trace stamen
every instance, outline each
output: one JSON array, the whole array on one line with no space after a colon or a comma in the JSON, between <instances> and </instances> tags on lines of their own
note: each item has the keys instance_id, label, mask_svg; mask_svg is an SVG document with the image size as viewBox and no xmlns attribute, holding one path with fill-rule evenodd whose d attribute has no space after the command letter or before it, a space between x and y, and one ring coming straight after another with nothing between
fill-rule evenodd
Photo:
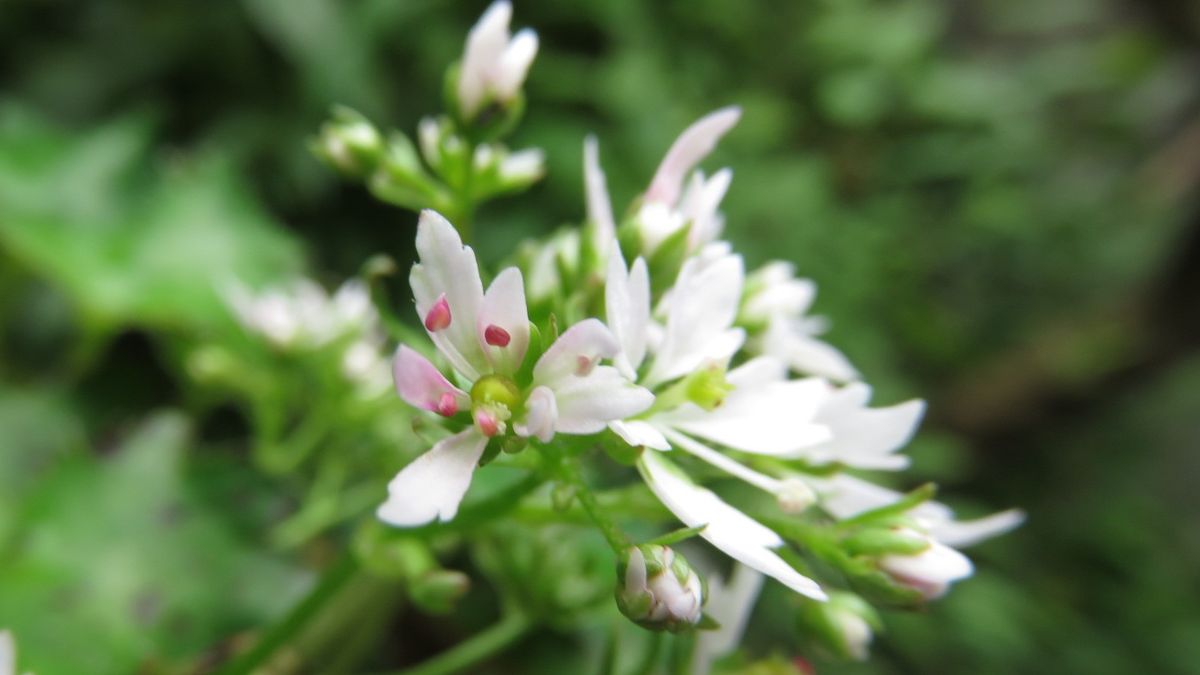
<instances>
[{"instance_id":1,"label":"stamen","mask_svg":"<svg viewBox=\"0 0 1200 675\"><path fill-rule=\"evenodd\" d=\"M424 325L428 331L435 332L447 328L451 323L452 317L449 305L444 294L442 294L428 312L425 317L424 321Z\"/></svg>"},{"instance_id":2,"label":"stamen","mask_svg":"<svg viewBox=\"0 0 1200 675\"><path fill-rule=\"evenodd\" d=\"M596 365L599 359L597 358L591 358L581 355L577 357L577 361L576 376L584 377L590 374Z\"/></svg>"},{"instance_id":3,"label":"stamen","mask_svg":"<svg viewBox=\"0 0 1200 675\"><path fill-rule=\"evenodd\" d=\"M508 331L499 326L494 324L490 324L485 328L484 335L485 341L488 345L500 347L506 347L510 343L511 337Z\"/></svg>"},{"instance_id":4,"label":"stamen","mask_svg":"<svg viewBox=\"0 0 1200 675\"><path fill-rule=\"evenodd\" d=\"M476 409L473 415L476 425L485 436L490 437L496 436L503 431L503 423L492 414L485 410L481 409Z\"/></svg>"},{"instance_id":5,"label":"stamen","mask_svg":"<svg viewBox=\"0 0 1200 675\"><path fill-rule=\"evenodd\" d=\"M445 392L441 396L437 403L435 404L434 411L443 416L448 417L452 416L457 413L458 409L457 402L454 395L449 392Z\"/></svg>"}]
</instances>

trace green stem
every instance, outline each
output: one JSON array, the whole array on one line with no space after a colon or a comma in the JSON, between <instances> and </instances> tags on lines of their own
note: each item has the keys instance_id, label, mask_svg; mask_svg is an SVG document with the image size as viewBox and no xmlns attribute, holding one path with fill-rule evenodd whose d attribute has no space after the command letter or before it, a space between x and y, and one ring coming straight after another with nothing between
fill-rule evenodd
<instances>
[{"instance_id":1,"label":"green stem","mask_svg":"<svg viewBox=\"0 0 1200 675\"><path fill-rule=\"evenodd\" d=\"M558 473L563 480L575 488L576 497L588 516L600 530L612 549L619 554L630 546L629 540L609 516L607 510L601 506L594 493L587 484L573 459L564 457L560 453L557 457Z\"/></svg>"},{"instance_id":2,"label":"green stem","mask_svg":"<svg viewBox=\"0 0 1200 675\"><path fill-rule=\"evenodd\" d=\"M445 652L411 668L396 672L392 675L447 675L463 671L508 647L525 635L534 625L533 621L521 613L513 613L503 618L500 622Z\"/></svg>"},{"instance_id":3,"label":"green stem","mask_svg":"<svg viewBox=\"0 0 1200 675\"><path fill-rule=\"evenodd\" d=\"M239 656L217 671L217 675L248 675L267 663L272 656L306 626L325 606L354 576L359 566L353 555L347 554L344 558L327 570L319 582L301 602L292 609L283 621L267 631L250 650Z\"/></svg>"}]
</instances>

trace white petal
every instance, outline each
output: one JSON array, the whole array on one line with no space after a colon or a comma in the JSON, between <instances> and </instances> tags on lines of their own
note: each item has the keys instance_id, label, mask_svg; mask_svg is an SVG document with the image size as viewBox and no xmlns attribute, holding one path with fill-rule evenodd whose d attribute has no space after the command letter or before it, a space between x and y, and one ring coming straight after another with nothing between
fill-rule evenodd
<instances>
[{"instance_id":1,"label":"white petal","mask_svg":"<svg viewBox=\"0 0 1200 675\"><path fill-rule=\"evenodd\" d=\"M467 394L450 383L434 365L418 353L404 345L400 345L393 359L392 369L396 388L402 399L415 407L431 411L442 412L444 395L448 394L452 396L457 410L467 410L470 406L470 400Z\"/></svg>"},{"instance_id":2,"label":"white petal","mask_svg":"<svg viewBox=\"0 0 1200 675\"><path fill-rule=\"evenodd\" d=\"M648 270L642 257L635 260L631 270L627 273L622 255L618 247L614 245L609 258L605 291L607 324L620 346L620 352L615 359L616 366L630 379L636 379L636 371L643 361L646 351L650 318L650 294Z\"/></svg>"},{"instance_id":3,"label":"white petal","mask_svg":"<svg viewBox=\"0 0 1200 675\"><path fill-rule=\"evenodd\" d=\"M473 427L438 442L433 448L404 468L388 485L388 500L376 510L377 516L387 523L402 527L420 526L436 520L447 521L453 519L468 488L474 471L488 440Z\"/></svg>"},{"instance_id":4,"label":"white petal","mask_svg":"<svg viewBox=\"0 0 1200 675\"><path fill-rule=\"evenodd\" d=\"M522 275L518 268L510 267L505 269L495 278L485 294L476 320L477 338L480 347L495 371L504 374L511 374L520 367L528 347L530 336L529 321ZM510 340L506 346L490 345L486 342L485 333L490 326L495 326L506 332Z\"/></svg>"},{"instance_id":5,"label":"white petal","mask_svg":"<svg viewBox=\"0 0 1200 675\"><path fill-rule=\"evenodd\" d=\"M668 450L672 447L659 430L645 421L633 420L629 421L616 421L608 423L609 428L631 446L636 447L646 447L658 450Z\"/></svg>"},{"instance_id":6,"label":"white petal","mask_svg":"<svg viewBox=\"0 0 1200 675\"><path fill-rule=\"evenodd\" d=\"M763 337L763 351L785 361L795 371L806 374L826 377L837 382L844 382L858 379L858 372L845 356L838 350L830 345L811 336L799 328L796 323L785 320L776 319L770 323Z\"/></svg>"},{"instance_id":7,"label":"white petal","mask_svg":"<svg viewBox=\"0 0 1200 675\"><path fill-rule=\"evenodd\" d=\"M543 175L544 171L544 152L538 148L531 148L508 154L500 163L500 173L503 181L520 182L531 181Z\"/></svg>"},{"instance_id":8,"label":"white petal","mask_svg":"<svg viewBox=\"0 0 1200 675\"><path fill-rule=\"evenodd\" d=\"M770 549L783 545L783 541L772 531L721 500L712 492L696 485L682 476L674 466L659 453L641 453L639 468L651 489L667 508L689 527L705 526L700 535L732 558L778 580L797 592L817 600L826 600L827 596L816 582L799 573Z\"/></svg>"},{"instance_id":9,"label":"white petal","mask_svg":"<svg viewBox=\"0 0 1200 675\"><path fill-rule=\"evenodd\" d=\"M716 443L747 452L789 458L804 457L807 449L831 439L829 428L815 421L817 410L827 395L826 384L816 379L768 382L754 386L737 387L727 395L722 405L709 412L690 403L656 416L656 421Z\"/></svg>"},{"instance_id":10,"label":"white petal","mask_svg":"<svg viewBox=\"0 0 1200 675\"><path fill-rule=\"evenodd\" d=\"M14 639L8 630L0 631L0 675L15 675L16 661L16 651Z\"/></svg>"},{"instance_id":11,"label":"white petal","mask_svg":"<svg viewBox=\"0 0 1200 675\"><path fill-rule=\"evenodd\" d=\"M719 576L709 576L709 598L705 612L720 625L716 630L698 632L693 661L692 675L707 675L714 660L736 648L740 641L762 586L763 575L749 567L735 563L729 583L724 584Z\"/></svg>"},{"instance_id":12,"label":"white petal","mask_svg":"<svg viewBox=\"0 0 1200 675\"><path fill-rule=\"evenodd\" d=\"M731 329L740 301L743 278L742 258L736 255L725 255L711 262L693 258L684 264L671 294L664 338L647 378L647 384L655 385L689 373L707 361L724 361L741 346L744 335L739 329Z\"/></svg>"},{"instance_id":13,"label":"white petal","mask_svg":"<svg viewBox=\"0 0 1200 675\"><path fill-rule=\"evenodd\" d=\"M599 162L597 139L590 135L585 138L584 147L584 175L587 218L596 229L596 249L604 255L616 237L616 226L612 211L611 202L608 192L605 174Z\"/></svg>"},{"instance_id":14,"label":"white petal","mask_svg":"<svg viewBox=\"0 0 1200 675\"><path fill-rule=\"evenodd\" d=\"M968 577L973 573L973 565L968 558L956 550L938 542L931 542L930 548L914 555L890 555L880 559L880 566L888 572L902 579L922 586L939 587L960 579Z\"/></svg>"},{"instance_id":15,"label":"white petal","mask_svg":"<svg viewBox=\"0 0 1200 675\"><path fill-rule=\"evenodd\" d=\"M508 0L497 0L484 13L468 34L458 82L458 97L465 114L469 117L474 115L488 93L487 88L492 77L492 72L500 63L507 45L512 9Z\"/></svg>"},{"instance_id":16,"label":"white petal","mask_svg":"<svg viewBox=\"0 0 1200 675\"><path fill-rule=\"evenodd\" d=\"M1017 509L1011 509L978 519L963 521L949 520L933 523L930 529L931 535L940 542L960 549L1007 532L1021 525L1025 519L1025 513Z\"/></svg>"},{"instance_id":17,"label":"white petal","mask_svg":"<svg viewBox=\"0 0 1200 675\"><path fill-rule=\"evenodd\" d=\"M813 449L809 456L816 462L838 461L857 468L894 470L906 468L908 457L892 454L909 442L923 415L925 406L923 401L915 400L884 408L867 408L864 403L870 398L870 387L863 383L853 383L833 392L817 416L817 421L828 426L833 432L832 440Z\"/></svg>"},{"instance_id":18,"label":"white petal","mask_svg":"<svg viewBox=\"0 0 1200 675\"><path fill-rule=\"evenodd\" d=\"M693 183L682 200L681 209L691 222L691 228L689 234L689 243L692 251L718 238L724 221L718 212L718 208L730 185L732 178L732 170L723 168L706 181L700 172L694 174Z\"/></svg>"},{"instance_id":19,"label":"white petal","mask_svg":"<svg viewBox=\"0 0 1200 675\"><path fill-rule=\"evenodd\" d=\"M645 195L645 201L673 204L678 200L684 178L696 165L702 159L712 151L718 140L736 124L741 114L740 108L731 106L710 113L691 125L681 134L668 151L659 167Z\"/></svg>"},{"instance_id":20,"label":"white petal","mask_svg":"<svg viewBox=\"0 0 1200 675\"><path fill-rule=\"evenodd\" d=\"M417 231L416 246L420 261L411 268L410 281L419 318L423 323L429 311L443 294L448 302L452 318L450 325L442 330L429 332L431 339L455 369L470 380L474 380L487 370L488 363L481 349L476 329L476 321L483 298L483 291L475 256L471 247L463 245L458 233L446 219L434 211L427 209L421 212Z\"/></svg>"},{"instance_id":21,"label":"white petal","mask_svg":"<svg viewBox=\"0 0 1200 675\"><path fill-rule=\"evenodd\" d=\"M649 390L636 386L612 366L596 366L585 376L570 375L554 381L552 385L558 410L558 419L555 427L558 432L574 434L600 433L610 421L625 419L644 411L653 404L654 396Z\"/></svg>"},{"instance_id":22,"label":"white petal","mask_svg":"<svg viewBox=\"0 0 1200 675\"><path fill-rule=\"evenodd\" d=\"M774 317L799 317L804 315L814 302L817 290L816 285L812 280L794 278L794 269L790 262L774 261L764 266L749 276L746 286L758 289L747 298L742 314L752 321L766 321Z\"/></svg>"},{"instance_id":23,"label":"white petal","mask_svg":"<svg viewBox=\"0 0 1200 675\"><path fill-rule=\"evenodd\" d=\"M612 358L619 350L619 346L611 331L599 319L589 318L574 325L558 337L555 341L539 359L534 369L534 384L539 385L545 384L553 387L558 381L577 376L579 372L589 370L588 364L595 364L599 359Z\"/></svg>"},{"instance_id":24,"label":"white petal","mask_svg":"<svg viewBox=\"0 0 1200 675\"><path fill-rule=\"evenodd\" d=\"M543 442L549 442L554 436L558 415L557 403L554 393L548 387L540 386L534 389L527 398L525 404L526 414L522 423L517 423L514 428L519 435L527 437L534 436Z\"/></svg>"},{"instance_id":25,"label":"white petal","mask_svg":"<svg viewBox=\"0 0 1200 675\"><path fill-rule=\"evenodd\" d=\"M536 33L532 30L527 28L520 31L516 34L503 52L500 61L494 84L494 92L497 97L504 101L510 100L517 94L525 80L529 69L538 51L538 39Z\"/></svg>"},{"instance_id":26,"label":"white petal","mask_svg":"<svg viewBox=\"0 0 1200 675\"><path fill-rule=\"evenodd\" d=\"M736 388L749 389L768 383L785 381L787 377L787 366L781 360L768 356L758 356L727 372L726 380Z\"/></svg>"},{"instance_id":27,"label":"white petal","mask_svg":"<svg viewBox=\"0 0 1200 675\"><path fill-rule=\"evenodd\" d=\"M701 459L731 475L774 495L778 494L783 489L783 483L779 480L756 471L682 434L664 428L660 430L663 435L672 445Z\"/></svg>"}]
</instances>

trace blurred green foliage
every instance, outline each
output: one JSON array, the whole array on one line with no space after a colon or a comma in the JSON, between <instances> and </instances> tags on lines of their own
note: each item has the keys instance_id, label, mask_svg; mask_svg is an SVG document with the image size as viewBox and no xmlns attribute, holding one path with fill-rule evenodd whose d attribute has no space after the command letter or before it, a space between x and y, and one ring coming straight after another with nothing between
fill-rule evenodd
<instances>
[{"instance_id":1,"label":"blurred green foliage","mask_svg":"<svg viewBox=\"0 0 1200 675\"><path fill-rule=\"evenodd\" d=\"M933 419L913 448L919 473L992 505L1021 504L1031 515L1026 528L980 549L978 575L923 615L890 614L869 664L815 663L820 673L1194 672L1200 657L1200 557L1196 406L1200 380L1194 338L1179 350L1140 307L1158 298L1197 223L1197 141L1186 134L1200 107L1197 23L1162 19L1187 3L1078 0L716 2L519 2L515 22L538 29L543 48L530 76L528 118L512 145L546 149L548 178L525 197L491 204L479 217L479 251L491 263L509 255L519 239L581 218L580 146L595 131L617 205L641 191L671 138L700 113L737 101L746 115L708 166L733 165L736 179L725 205L729 236L754 264L785 257L821 285L818 309L834 321L832 335L887 400L928 395ZM339 521L337 468L298 483L258 475L245 434L255 405L287 409L289 424L336 391L311 382L262 400L240 389L196 386L186 356L204 339L235 343L218 291L232 277L260 286L306 269L333 286L380 250L407 267L415 218L341 184L304 149L332 103L344 103L410 133L421 115L438 109L442 74L484 3L252 0L239 3L29 2L0 6L0 352L0 625L15 629L25 665L41 674L162 672L195 666L239 632L272 623L310 583L310 567L328 557L328 540L287 552L278 527L310 508L309 535ZM548 631L498 664L508 672L585 672L570 637ZM746 648L760 655L794 642L788 597L772 588L756 613ZM413 448L390 407L375 431L334 441L394 470ZM417 634L394 630L376 663L411 662L431 649ZM435 625L441 645L477 630L495 602L470 595L476 619ZM499 546L486 560L455 562L504 579ZM292 366L241 352L246 364L282 374ZM402 274L390 287L393 306L408 315ZM536 557L541 541L527 541L508 555ZM1034 422L1022 417L1013 401L1037 406ZM565 565L594 565L585 549Z\"/></svg>"}]
</instances>

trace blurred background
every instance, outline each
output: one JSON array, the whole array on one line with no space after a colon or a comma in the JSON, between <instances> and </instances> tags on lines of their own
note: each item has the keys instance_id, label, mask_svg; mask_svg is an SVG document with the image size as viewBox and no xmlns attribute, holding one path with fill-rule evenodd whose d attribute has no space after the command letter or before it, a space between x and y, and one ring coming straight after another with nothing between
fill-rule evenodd
<instances>
[{"instance_id":1,"label":"blurred background","mask_svg":"<svg viewBox=\"0 0 1200 675\"><path fill-rule=\"evenodd\" d=\"M1024 528L972 551L979 572L921 614L890 613L867 664L812 660L818 673L1200 673L1200 233L1200 7L1186 0L819 0L760 2L594 0L574 3L517 1L514 25L535 27L543 45L527 84L528 115L512 146L545 148L549 177L524 196L490 204L478 217L482 260L497 264L522 239L582 219L581 140L596 132L616 204L625 204L643 188L672 138L698 115L733 102L744 106L744 119L705 166L736 170L725 208L728 236L754 264L785 257L820 284L817 312L833 321L830 335L873 384L879 404L925 396L930 415L912 449L915 477L941 482L943 498L969 515L1019 504L1030 516ZM260 284L305 271L333 288L381 250L408 267L416 215L379 203L320 164L305 146L335 102L354 106L380 124L412 133L420 116L440 109L441 75L486 3L301 0L72 2L11 0L0 5L0 626L14 628L24 664L42 674L199 672L240 634L276 620L306 589L327 549L264 534L299 502L299 488L252 467L245 412L192 382L187 346L228 329L216 283L235 277ZM452 617L418 628L394 616L378 664L405 663L472 630ZM496 672L589 672L553 659L572 652L572 634L547 629L492 666ZM772 592L757 609L746 643L752 653L796 656L785 594Z\"/></svg>"}]
</instances>

